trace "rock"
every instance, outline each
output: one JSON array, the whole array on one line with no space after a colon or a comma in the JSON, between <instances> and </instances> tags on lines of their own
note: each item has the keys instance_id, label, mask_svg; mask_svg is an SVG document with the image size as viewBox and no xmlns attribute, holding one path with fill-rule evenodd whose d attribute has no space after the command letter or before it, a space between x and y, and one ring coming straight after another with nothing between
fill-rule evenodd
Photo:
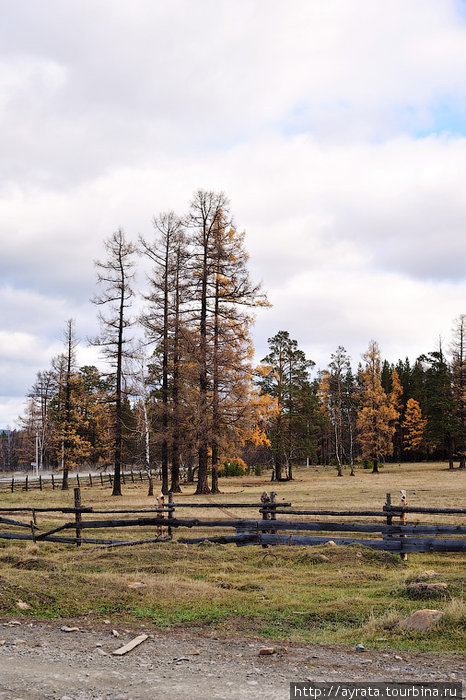
<instances>
[{"instance_id":1,"label":"rock","mask_svg":"<svg viewBox=\"0 0 466 700\"><path fill-rule=\"evenodd\" d=\"M445 583L434 583L412 582L406 585L406 587L409 594L413 597L423 597L432 598L444 596L448 590L448 585Z\"/></svg>"},{"instance_id":2,"label":"rock","mask_svg":"<svg viewBox=\"0 0 466 700\"><path fill-rule=\"evenodd\" d=\"M195 649L194 649L187 651L188 655L200 655L200 651Z\"/></svg>"},{"instance_id":3,"label":"rock","mask_svg":"<svg viewBox=\"0 0 466 700\"><path fill-rule=\"evenodd\" d=\"M326 546L330 546L333 547L337 546L335 542L332 540L328 540L330 541L326 542Z\"/></svg>"},{"instance_id":4,"label":"rock","mask_svg":"<svg viewBox=\"0 0 466 700\"><path fill-rule=\"evenodd\" d=\"M135 589L137 589L145 586L146 585L142 582L133 582L128 584L128 588Z\"/></svg>"},{"instance_id":5,"label":"rock","mask_svg":"<svg viewBox=\"0 0 466 700\"><path fill-rule=\"evenodd\" d=\"M262 656L267 655L271 655L275 653L275 648L271 647L264 647L259 650L259 655Z\"/></svg>"},{"instance_id":6,"label":"rock","mask_svg":"<svg viewBox=\"0 0 466 700\"><path fill-rule=\"evenodd\" d=\"M63 626L59 629L63 632L69 633L74 632L78 632L80 628L76 627Z\"/></svg>"},{"instance_id":7,"label":"rock","mask_svg":"<svg viewBox=\"0 0 466 700\"><path fill-rule=\"evenodd\" d=\"M0 639L0 646L1 646L5 645L6 641L5 639Z\"/></svg>"},{"instance_id":8,"label":"rock","mask_svg":"<svg viewBox=\"0 0 466 700\"><path fill-rule=\"evenodd\" d=\"M362 643L358 643L360 644L357 644L355 650L360 653L361 652L365 652L365 647Z\"/></svg>"},{"instance_id":9,"label":"rock","mask_svg":"<svg viewBox=\"0 0 466 700\"><path fill-rule=\"evenodd\" d=\"M423 631L429 629L437 623L444 617L444 613L442 611L433 609L423 609L415 612L405 619L400 622L398 626L403 629L409 629Z\"/></svg>"},{"instance_id":10,"label":"rock","mask_svg":"<svg viewBox=\"0 0 466 700\"><path fill-rule=\"evenodd\" d=\"M387 641L387 638L383 637L376 638L376 641L379 642L383 642Z\"/></svg>"},{"instance_id":11,"label":"rock","mask_svg":"<svg viewBox=\"0 0 466 700\"><path fill-rule=\"evenodd\" d=\"M118 631L114 629L113 628L112 633L113 637L119 637L120 635Z\"/></svg>"},{"instance_id":12,"label":"rock","mask_svg":"<svg viewBox=\"0 0 466 700\"><path fill-rule=\"evenodd\" d=\"M403 658L402 657L398 655L394 655L395 660L399 661L403 661Z\"/></svg>"},{"instance_id":13,"label":"rock","mask_svg":"<svg viewBox=\"0 0 466 700\"><path fill-rule=\"evenodd\" d=\"M21 609L24 610L32 609L32 606L25 602L21 600L19 600L16 602L16 606Z\"/></svg>"}]
</instances>

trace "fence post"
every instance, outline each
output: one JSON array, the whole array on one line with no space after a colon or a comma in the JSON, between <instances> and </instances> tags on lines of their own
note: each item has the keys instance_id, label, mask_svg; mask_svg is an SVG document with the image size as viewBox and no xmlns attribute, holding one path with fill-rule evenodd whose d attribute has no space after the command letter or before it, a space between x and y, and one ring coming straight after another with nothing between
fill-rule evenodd
<instances>
[{"instance_id":1,"label":"fence post","mask_svg":"<svg viewBox=\"0 0 466 700\"><path fill-rule=\"evenodd\" d=\"M32 513L33 523L35 526L37 523L36 514L35 509L32 509Z\"/></svg>"},{"instance_id":2,"label":"fence post","mask_svg":"<svg viewBox=\"0 0 466 700\"><path fill-rule=\"evenodd\" d=\"M270 498L268 494L264 491L261 496L262 511L262 520L269 520L270 518L270 512L265 511L264 509L266 505L270 504ZM262 544L262 549L268 548L268 544ZM265 531L260 531L265 533L267 531L263 530Z\"/></svg>"},{"instance_id":3,"label":"fence post","mask_svg":"<svg viewBox=\"0 0 466 700\"><path fill-rule=\"evenodd\" d=\"M173 495L171 491L169 491L168 496L168 508L169 506L168 518L169 522L173 517ZM168 526L168 535L171 539L172 535L172 528L169 523Z\"/></svg>"},{"instance_id":4,"label":"fence post","mask_svg":"<svg viewBox=\"0 0 466 700\"><path fill-rule=\"evenodd\" d=\"M81 500L80 487L74 487L74 497L75 517L76 539L76 544L78 547L81 546L81 532L82 534L81 525L82 517L80 509L81 507Z\"/></svg>"},{"instance_id":5,"label":"fence post","mask_svg":"<svg viewBox=\"0 0 466 700\"><path fill-rule=\"evenodd\" d=\"M55 488L54 473L53 475L53 472L51 476L52 487L53 491Z\"/></svg>"},{"instance_id":6,"label":"fence post","mask_svg":"<svg viewBox=\"0 0 466 700\"><path fill-rule=\"evenodd\" d=\"M404 508L407 504L406 490L400 490L400 505ZM401 525L406 525L406 519L407 515L405 511L400 514L400 521ZM399 554L403 561L407 561L408 557L407 552L403 552ZM400 535L400 539L404 537L404 535Z\"/></svg>"},{"instance_id":7,"label":"fence post","mask_svg":"<svg viewBox=\"0 0 466 700\"><path fill-rule=\"evenodd\" d=\"M272 508L270 516L271 520L276 520L276 512L275 514L276 506L276 492L272 491L270 493L270 504ZM271 529L272 534L276 533L275 529Z\"/></svg>"},{"instance_id":8,"label":"fence post","mask_svg":"<svg viewBox=\"0 0 466 700\"><path fill-rule=\"evenodd\" d=\"M12 477L11 484L11 492L15 491L14 490L14 477Z\"/></svg>"},{"instance_id":9,"label":"fence post","mask_svg":"<svg viewBox=\"0 0 466 700\"><path fill-rule=\"evenodd\" d=\"M30 527L32 536L32 540L35 545L36 542L35 531L34 527L34 523L31 519L30 523Z\"/></svg>"},{"instance_id":10,"label":"fence post","mask_svg":"<svg viewBox=\"0 0 466 700\"><path fill-rule=\"evenodd\" d=\"M111 486L113 485L113 481L112 476L113 475L109 474L109 481Z\"/></svg>"},{"instance_id":11,"label":"fence post","mask_svg":"<svg viewBox=\"0 0 466 700\"><path fill-rule=\"evenodd\" d=\"M140 480L142 483L143 479L142 473L140 470L139 473Z\"/></svg>"},{"instance_id":12,"label":"fence post","mask_svg":"<svg viewBox=\"0 0 466 700\"><path fill-rule=\"evenodd\" d=\"M159 509L164 507L164 497L163 493L160 493L156 500L157 500L157 506ZM163 525L159 525L157 528L157 536L163 536L164 534L164 529ZM164 513L158 513L157 516L158 518L163 519L165 518Z\"/></svg>"},{"instance_id":13,"label":"fence post","mask_svg":"<svg viewBox=\"0 0 466 700\"><path fill-rule=\"evenodd\" d=\"M387 517L386 515L387 526L393 525L392 524L392 519L393 517L390 510L387 510ZM391 493L387 493L386 495L386 499L385 506L390 507L391 505Z\"/></svg>"},{"instance_id":14,"label":"fence post","mask_svg":"<svg viewBox=\"0 0 466 700\"><path fill-rule=\"evenodd\" d=\"M124 469L123 471L122 469L121 474L123 485L125 485L126 484L125 475Z\"/></svg>"},{"instance_id":15,"label":"fence post","mask_svg":"<svg viewBox=\"0 0 466 700\"><path fill-rule=\"evenodd\" d=\"M39 475L39 487L41 491L42 489L42 475Z\"/></svg>"},{"instance_id":16,"label":"fence post","mask_svg":"<svg viewBox=\"0 0 466 700\"><path fill-rule=\"evenodd\" d=\"M25 490L28 491L28 475L26 475L25 484Z\"/></svg>"},{"instance_id":17,"label":"fence post","mask_svg":"<svg viewBox=\"0 0 466 700\"><path fill-rule=\"evenodd\" d=\"M78 472L76 476L77 482L77 487L80 488L80 483L79 474Z\"/></svg>"},{"instance_id":18,"label":"fence post","mask_svg":"<svg viewBox=\"0 0 466 700\"><path fill-rule=\"evenodd\" d=\"M132 483L134 483L134 474L132 468L131 470L131 475Z\"/></svg>"}]
</instances>

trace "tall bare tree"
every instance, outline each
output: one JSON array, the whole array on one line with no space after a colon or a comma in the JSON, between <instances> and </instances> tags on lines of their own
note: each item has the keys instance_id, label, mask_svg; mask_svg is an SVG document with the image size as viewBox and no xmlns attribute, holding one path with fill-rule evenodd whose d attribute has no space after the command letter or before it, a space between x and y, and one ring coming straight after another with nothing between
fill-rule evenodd
<instances>
[{"instance_id":1,"label":"tall bare tree","mask_svg":"<svg viewBox=\"0 0 466 700\"><path fill-rule=\"evenodd\" d=\"M121 495L122 435L123 368L123 358L131 353L131 339L124 333L133 322L128 315L133 295L131 284L134 277L134 260L135 246L127 240L121 227L105 243L107 258L104 262L96 261L97 279L101 292L93 298L93 302L100 307L99 318L101 329L100 336L94 340L93 344L100 346L103 354L110 364L114 389L114 393L111 399L114 405L114 437L113 441L114 463L114 478L112 495L117 496Z\"/></svg>"},{"instance_id":2,"label":"tall bare tree","mask_svg":"<svg viewBox=\"0 0 466 700\"><path fill-rule=\"evenodd\" d=\"M179 477L180 463L180 370L182 335L182 321L183 307L186 302L186 262L188 254L182 221L174 212L167 212L154 218L155 239L148 241L140 236L140 250L153 264L153 269L149 279L149 292L145 297L147 305L141 321L146 330L149 341L155 344L161 359L161 445L162 493L168 493L169 483L169 453L171 447L172 461L171 474L172 478L171 491L180 491Z\"/></svg>"},{"instance_id":3,"label":"tall bare tree","mask_svg":"<svg viewBox=\"0 0 466 700\"><path fill-rule=\"evenodd\" d=\"M269 304L259 286L251 283L246 265L248 257L244 249L244 234L238 233L231 220L230 203L224 194L200 190L194 195L186 223L191 231L193 282L193 320L197 328L198 346L196 355L199 369L199 399L198 480L196 493L208 493L210 489L207 480L209 447L212 455L213 477L213 489L218 491L217 468L221 436L220 385L220 355L222 339L227 329L237 341L241 342L240 334L249 324L249 315L242 312L242 308ZM241 364L237 364L237 371L241 371Z\"/></svg>"}]
</instances>

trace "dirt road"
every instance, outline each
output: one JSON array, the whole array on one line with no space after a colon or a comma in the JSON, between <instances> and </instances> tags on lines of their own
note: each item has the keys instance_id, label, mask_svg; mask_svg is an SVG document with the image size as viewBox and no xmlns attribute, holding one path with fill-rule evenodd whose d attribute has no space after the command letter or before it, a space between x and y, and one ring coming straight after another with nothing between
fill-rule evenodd
<instances>
[{"instance_id":1,"label":"dirt road","mask_svg":"<svg viewBox=\"0 0 466 700\"><path fill-rule=\"evenodd\" d=\"M144 625L136 628L72 620L46 623L22 620L0 622L0 700L58 699L63 700L133 700L151 698L198 700L202 698L237 700L260 698L279 700L289 698L289 681L369 680L374 681L439 681L466 680L466 657L370 650L358 654L354 649L337 646L319 647L299 644L266 642L256 638L220 637L213 630L156 630ZM148 639L124 656L112 656L113 651L141 633L149 634ZM259 656L262 647L274 647L277 653L267 656ZM79 631L66 632L61 630L61 626L78 627Z\"/></svg>"}]
</instances>

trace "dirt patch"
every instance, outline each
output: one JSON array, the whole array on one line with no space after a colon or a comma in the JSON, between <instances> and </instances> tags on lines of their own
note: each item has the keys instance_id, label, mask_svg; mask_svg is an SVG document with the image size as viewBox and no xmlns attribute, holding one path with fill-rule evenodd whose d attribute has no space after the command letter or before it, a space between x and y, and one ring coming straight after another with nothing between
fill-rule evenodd
<instances>
[{"instance_id":1,"label":"dirt patch","mask_svg":"<svg viewBox=\"0 0 466 700\"><path fill-rule=\"evenodd\" d=\"M277 700L289 698L289 682L310 680L323 681L450 681L466 679L466 656L456 656L373 650L357 653L355 649L341 646L317 646L276 642L259 638L234 635L226 637L207 629L180 629L160 630L145 624L135 627L124 625L94 623L90 620L63 620L52 622L29 622L19 618L0 622L0 699L28 700L60 698L64 700L134 700L164 696L169 699L229 698L234 699L264 698ZM112 656L112 652L142 632L149 635L147 640L123 657ZM262 647L274 648L274 654L259 655ZM61 626L76 627L80 630L68 633L61 631Z\"/></svg>"}]
</instances>

